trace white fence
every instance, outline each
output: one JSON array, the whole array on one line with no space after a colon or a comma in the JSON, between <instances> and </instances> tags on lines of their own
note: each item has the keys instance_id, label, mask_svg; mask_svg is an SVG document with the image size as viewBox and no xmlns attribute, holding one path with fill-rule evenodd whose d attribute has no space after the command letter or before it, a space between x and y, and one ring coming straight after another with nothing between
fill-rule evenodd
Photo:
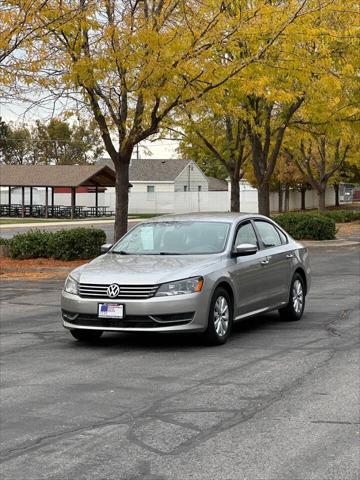
<instances>
[{"instance_id":1,"label":"white fence","mask_svg":"<svg viewBox=\"0 0 360 480\"><path fill-rule=\"evenodd\" d=\"M158 214L196 212L222 212L230 210L230 192L226 191L214 192L209 192L130 192L129 199L129 213L133 214L140 213L151 213ZM253 189L241 189L240 194L240 208L242 212L254 213L258 211L257 191ZM110 210L115 211L115 193L113 188L109 188L105 193L99 193L99 206L108 206ZM91 193L77 193L76 198L76 204L82 206L95 206L95 195ZM292 190L289 197L289 210L299 210L301 206L301 193ZM318 197L315 191L306 191L306 208L318 208ZM70 205L71 199L70 193L56 193L54 200L55 205ZM45 191L40 189L33 190L33 204L45 205ZM278 209L278 193L270 193L270 210L276 212ZM326 193L326 206L334 205L335 196L333 188L329 187ZM11 199L13 204L21 204L21 190L17 189L12 192ZM7 189L0 189L0 203L6 204L8 200L8 194ZM25 203L30 204L29 190L25 188ZM51 196L49 191L49 205L51 202Z\"/></svg>"},{"instance_id":2,"label":"white fence","mask_svg":"<svg viewBox=\"0 0 360 480\"><path fill-rule=\"evenodd\" d=\"M301 193L297 191L290 191L289 198L289 211L297 210L301 210ZM318 196L317 192L313 190L308 190L310 191L306 191L305 202L306 208L309 209L318 208ZM326 191L325 202L327 206L331 206L335 204L335 195L333 187L329 187ZM278 193L272 192L270 195L270 210L274 212L278 212ZM283 196L283 203L284 199L285 194Z\"/></svg>"},{"instance_id":3,"label":"white fence","mask_svg":"<svg viewBox=\"0 0 360 480\"><path fill-rule=\"evenodd\" d=\"M33 189L33 204L41 205L45 205L45 189L41 190ZM21 189L12 189L11 196L11 204L22 204L22 194ZM9 200L8 188L0 188L0 204L7 204ZM30 189L25 188L25 204L30 204ZM49 194L49 200L50 198L50 192Z\"/></svg>"},{"instance_id":4,"label":"white fence","mask_svg":"<svg viewBox=\"0 0 360 480\"><path fill-rule=\"evenodd\" d=\"M144 192L130 192L129 199L129 214L144 213L162 214L169 213L204 212L222 212L230 210L230 192L218 191L220 192L156 192L150 193ZM253 212L257 211L257 192L253 190L241 192L242 211L247 212ZM109 206L111 210L115 210L115 192L109 190L105 193L104 204Z\"/></svg>"},{"instance_id":5,"label":"white fence","mask_svg":"<svg viewBox=\"0 0 360 480\"><path fill-rule=\"evenodd\" d=\"M95 206L95 193L87 193L83 192L76 195L76 204L80 206ZM54 193L54 204L56 205L71 206L71 197L70 193ZM98 205L101 206L108 205L105 203L105 194L101 192L102 193L98 193Z\"/></svg>"},{"instance_id":6,"label":"white fence","mask_svg":"<svg viewBox=\"0 0 360 480\"><path fill-rule=\"evenodd\" d=\"M131 192L129 198L129 213L133 214L140 213L157 213L155 214L170 213L203 212L219 212L230 211L230 192L225 192L169 192L139 193ZM253 189L249 190L241 190L240 195L240 211L247 213L258 213L258 206L257 191ZM289 206L290 210L299 210L301 207L301 193L296 191L291 191L289 198ZM318 207L318 194L314 191L306 191L306 208L310 209ZM109 206L113 211L115 208L115 192L105 192L104 204ZM270 194L270 205L271 211L278 212L278 194L274 192ZM326 193L326 205L330 206L334 204L334 192L332 188L329 188Z\"/></svg>"},{"instance_id":7,"label":"white fence","mask_svg":"<svg viewBox=\"0 0 360 480\"><path fill-rule=\"evenodd\" d=\"M228 192L182 192L136 193L130 193L129 202L129 213L184 213L188 212L225 211L229 210L229 199Z\"/></svg>"}]
</instances>

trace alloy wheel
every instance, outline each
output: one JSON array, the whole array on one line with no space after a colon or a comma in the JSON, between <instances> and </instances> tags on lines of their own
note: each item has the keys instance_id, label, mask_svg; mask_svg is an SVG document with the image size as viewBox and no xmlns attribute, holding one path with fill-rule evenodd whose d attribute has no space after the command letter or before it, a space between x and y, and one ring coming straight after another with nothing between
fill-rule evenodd
<instances>
[{"instance_id":1,"label":"alloy wheel","mask_svg":"<svg viewBox=\"0 0 360 480\"><path fill-rule=\"evenodd\" d=\"M303 288L301 282L297 278L294 282L292 292L292 297L293 307L296 313L296 314L300 314L302 311L304 301L304 297Z\"/></svg>"},{"instance_id":2,"label":"alloy wheel","mask_svg":"<svg viewBox=\"0 0 360 480\"><path fill-rule=\"evenodd\" d=\"M219 296L216 301L214 307L214 324L216 332L219 337L223 337L226 334L229 327L230 319L230 314L228 302L224 296Z\"/></svg>"}]
</instances>

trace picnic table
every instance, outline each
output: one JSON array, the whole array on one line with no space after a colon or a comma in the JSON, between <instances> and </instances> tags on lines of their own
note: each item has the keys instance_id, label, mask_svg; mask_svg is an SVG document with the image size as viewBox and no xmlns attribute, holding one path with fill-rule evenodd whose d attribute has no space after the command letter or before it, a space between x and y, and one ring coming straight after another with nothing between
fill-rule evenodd
<instances>
[{"instance_id":1,"label":"picnic table","mask_svg":"<svg viewBox=\"0 0 360 480\"><path fill-rule=\"evenodd\" d=\"M94 216L110 216L114 213L110 211L108 211L109 206L89 206L91 207L86 207L86 214L91 217Z\"/></svg>"},{"instance_id":2,"label":"picnic table","mask_svg":"<svg viewBox=\"0 0 360 480\"><path fill-rule=\"evenodd\" d=\"M5 217L31 217L42 218L46 217L46 207L43 205L24 205L24 216L23 213L23 208L21 204L0 204L0 216ZM85 206L75 205L73 218L83 218L92 217L109 216L113 215L113 212L108 210L110 206ZM72 218L72 206L56 205L48 205L47 210L47 218Z\"/></svg>"}]
</instances>

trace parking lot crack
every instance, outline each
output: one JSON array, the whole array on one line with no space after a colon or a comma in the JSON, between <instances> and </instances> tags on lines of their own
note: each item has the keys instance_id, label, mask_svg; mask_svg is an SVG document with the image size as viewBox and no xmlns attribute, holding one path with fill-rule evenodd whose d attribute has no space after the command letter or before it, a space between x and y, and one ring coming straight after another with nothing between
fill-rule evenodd
<instances>
[{"instance_id":1,"label":"parking lot crack","mask_svg":"<svg viewBox=\"0 0 360 480\"><path fill-rule=\"evenodd\" d=\"M186 440L186 439L179 445L168 452L162 452L162 454L174 455L178 455L187 451L192 448L194 444L198 445L201 443L206 441L216 435L250 420L259 413L265 411L274 404L280 401L288 394L300 387L316 370L325 366L333 359L336 354L336 351L329 351L327 358L319 362L314 365L302 375L286 386L279 391L255 400L246 407L237 411L233 416L210 428L206 428L195 436Z\"/></svg>"},{"instance_id":2,"label":"parking lot crack","mask_svg":"<svg viewBox=\"0 0 360 480\"><path fill-rule=\"evenodd\" d=\"M124 413L119 416L114 417L87 425L83 425L56 433L45 435L29 443L28 442L22 445L3 451L0 457L0 463L4 463L7 461L32 452L52 443L60 441L70 436L92 431L101 428L114 425L127 425L133 421L133 417L128 413Z\"/></svg>"},{"instance_id":3,"label":"parking lot crack","mask_svg":"<svg viewBox=\"0 0 360 480\"><path fill-rule=\"evenodd\" d=\"M325 328L328 333L332 336L335 336L340 337L341 335L340 331L336 328L335 324L339 322L343 322L347 320L349 318L351 311L350 309L345 309L340 311L339 315L334 319L328 323L325 324Z\"/></svg>"}]
</instances>

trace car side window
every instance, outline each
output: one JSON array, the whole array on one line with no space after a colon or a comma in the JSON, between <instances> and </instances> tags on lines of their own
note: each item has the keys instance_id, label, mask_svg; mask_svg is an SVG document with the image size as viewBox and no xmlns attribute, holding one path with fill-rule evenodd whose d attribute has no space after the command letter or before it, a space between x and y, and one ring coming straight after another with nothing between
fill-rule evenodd
<instances>
[{"instance_id":1,"label":"car side window","mask_svg":"<svg viewBox=\"0 0 360 480\"><path fill-rule=\"evenodd\" d=\"M281 242L283 245L288 243L288 240L286 236L282 231L277 228L278 229L276 229L280 237L281 241Z\"/></svg>"},{"instance_id":2,"label":"car side window","mask_svg":"<svg viewBox=\"0 0 360 480\"><path fill-rule=\"evenodd\" d=\"M248 244L258 245L257 238L253 227L251 223L252 222L246 222L241 224L238 229L235 240L235 246L239 246L238 245L247 243Z\"/></svg>"},{"instance_id":3,"label":"car side window","mask_svg":"<svg viewBox=\"0 0 360 480\"><path fill-rule=\"evenodd\" d=\"M254 220L259 233L260 237L265 248L275 247L282 245L282 242L279 234L276 228L268 222L260 220Z\"/></svg>"}]
</instances>

